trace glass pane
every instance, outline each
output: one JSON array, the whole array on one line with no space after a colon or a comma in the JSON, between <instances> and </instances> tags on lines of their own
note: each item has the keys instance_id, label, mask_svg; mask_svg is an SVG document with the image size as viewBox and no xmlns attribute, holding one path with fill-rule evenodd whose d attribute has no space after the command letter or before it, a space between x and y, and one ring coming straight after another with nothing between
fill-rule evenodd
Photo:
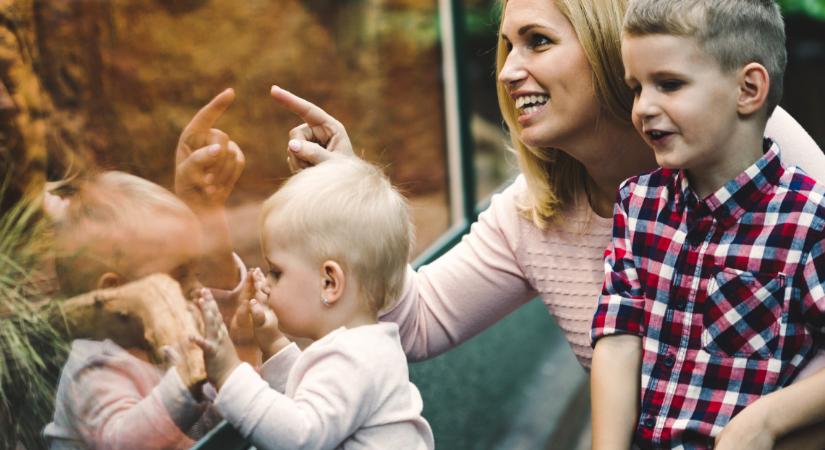
<instances>
[{"instance_id":1,"label":"glass pane","mask_svg":"<svg viewBox=\"0 0 825 450\"><path fill-rule=\"evenodd\" d=\"M0 109L3 113L0 160L6 168L8 159L27 162L14 168L42 172L46 163L50 179L91 167L124 170L172 189L177 137L195 112L226 87L234 87L238 97L217 123L244 151L247 167L228 203L234 247L249 267L261 265L257 217L260 204L289 175L285 153L288 131L301 121L269 98L269 87L274 83L320 105L346 125L356 152L385 168L394 183L409 197L417 234L416 249L424 249L448 228L450 215L446 184L444 111L437 1L365 0L343 2L338 0L190 0L168 1L125 0L117 1L90 0L12 1L1 8Z\"/></svg>"},{"instance_id":2,"label":"glass pane","mask_svg":"<svg viewBox=\"0 0 825 450\"><path fill-rule=\"evenodd\" d=\"M476 183L476 198L482 203L504 183L513 178L518 172L515 155L508 150L510 144L506 128L499 111L496 94L495 65L496 38L500 14L500 2L496 0L473 0L464 2L466 31L464 55L467 64L468 100L471 116L471 124L470 129L473 136Z\"/></svg>"}]
</instances>

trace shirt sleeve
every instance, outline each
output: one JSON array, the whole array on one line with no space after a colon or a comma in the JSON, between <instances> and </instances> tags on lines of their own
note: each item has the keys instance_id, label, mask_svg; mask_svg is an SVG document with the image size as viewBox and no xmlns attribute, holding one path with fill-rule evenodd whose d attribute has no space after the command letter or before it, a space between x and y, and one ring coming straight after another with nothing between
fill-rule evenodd
<instances>
[{"instance_id":1,"label":"shirt sleeve","mask_svg":"<svg viewBox=\"0 0 825 450\"><path fill-rule=\"evenodd\" d=\"M605 252L605 280L594 317L591 332L591 343L593 347L600 337L616 334L631 334L643 336L645 332L645 302L632 252L631 231L628 221L628 217L631 183L626 182L620 189L617 202L614 208L614 222L611 242Z\"/></svg>"},{"instance_id":2,"label":"shirt sleeve","mask_svg":"<svg viewBox=\"0 0 825 450\"><path fill-rule=\"evenodd\" d=\"M187 448L193 442L180 430L195 422L203 411L203 407L196 403L182 383L174 370L170 370L158 383L156 377L150 379L148 372L136 370L133 364L119 364L120 357L108 359L98 358L75 375L71 393L73 420L84 441L94 448L119 449L131 449L138 445L144 449ZM143 396L140 388L156 383L147 396Z\"/></svg>"},{"instance_id":3,"label":"shirt sleeve","mask_svg":"<svg viewBox=\"0 0 825 450\"><path fill-rule=\"evenodd\" d=\"M377 408L374 393L381 382L363 361L358 361L351 352L332 348L313 354L301 362L301 377L291 398L273 389L245 362L232 372L219 392L216 401L217 408L224 416L233 425L258 448L293 450L334 448L361 427Z\"/></svg>"},{"instance_id":4,"label":"shirt sleeve","mask_svg":"<svg viewBox=\"0 0 825 450\"><path fill-rule=\"evenodd\" d=\"M415 361L433 357L471 338L536 296L516 258L515 251L518 244L519 214L516 207L516 193L525 189L524 181L520 179L501 193L493 196L490 207L481 214L477 223L473 224L469 233L454 247L435 261L415 271L408 268L402 293L398 301L380 315L382 320L398 323L403 347L409 359Z\"/></svg>"},{"instance_id":5,"label":"shirt sleeve","mask_svg":"<svg viewBox=\"0 0 825 450\"><path fill-rule=\"evenodd\" d=\"M292 342L262 364L260 372L263 379L266 380L269 386L279 392L284 393L290 370L300 357L302 353L296 343Z\"/></svg>"}]
</instances>

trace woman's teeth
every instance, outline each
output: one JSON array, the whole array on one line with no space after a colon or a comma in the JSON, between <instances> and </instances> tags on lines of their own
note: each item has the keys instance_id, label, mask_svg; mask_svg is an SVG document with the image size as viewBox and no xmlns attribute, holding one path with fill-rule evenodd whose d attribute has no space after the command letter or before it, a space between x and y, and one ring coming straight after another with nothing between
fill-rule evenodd
<instances>
[{"instance_id":1,"label":"woman's teeth","mask_svg":"<svg viewBox=\"0 0 825 450\"><path fill-rule=\"evenodd\" d=\"M534 112L546 104L549 100L549 96L541 94L539 95L530 95L518 97L515 102L516 108L520 110L522 114L529 114Z\"/></svg>"}]
</instances>

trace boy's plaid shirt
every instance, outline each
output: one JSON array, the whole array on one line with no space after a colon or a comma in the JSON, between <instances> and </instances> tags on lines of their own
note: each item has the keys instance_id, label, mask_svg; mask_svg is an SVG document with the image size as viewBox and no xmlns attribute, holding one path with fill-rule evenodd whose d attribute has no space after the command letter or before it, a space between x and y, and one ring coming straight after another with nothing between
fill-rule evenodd
<instances>
[{"instance_id":1,"label":"boy's plaid shirt","mask_svg":"<svg viewBox=\"0 0 825 450\"><path fill-rule=\"evenodd\" d=\"M640 415L634 441L642 448L711 448L713 439L737 412L761 396L787 385L813 355L823 335L825 320L825 210L822 187L798 169L782 167L777 146L766 140L766 154L744 172L704 200L699 200L689 187L684 171L661 169L626 181L621 187L614 217L613 239L605 254L606 280L593 323L592 339L623 332L642 336L643 344Z\"/></svg>"}]
</instances>

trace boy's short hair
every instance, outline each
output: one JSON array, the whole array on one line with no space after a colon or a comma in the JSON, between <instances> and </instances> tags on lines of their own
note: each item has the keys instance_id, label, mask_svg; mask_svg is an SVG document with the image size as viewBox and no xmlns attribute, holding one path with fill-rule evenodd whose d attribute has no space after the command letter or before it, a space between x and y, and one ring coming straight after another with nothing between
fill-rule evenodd
<instances>
[{"instance_id":1,"label":"boy's short hair","mask_svg":"<svg viewBox=\"0 0 825 450\"><path fill-rule=\"evenodd\" d=\"M266 225L274 227L280 242L293 242L296 249L319 264L328 259L336 261L356 280L373 311L377 312L393 303L401 292L413 237L406 200L392 185L379 168L357 158L333 159L303 170L294 175L264 203L261 216L261 244L265 243Z\"/></svg>"},{"instance_id":2,"label":"boy's short hair","mask_svg":"<svg viewBox=\"0 0 825 450\"><path fill-rule=\"evenodd\" d=\"M77 295L95 289L98 277L109 270L127 276L130 269L147 261L136 261L129 249L141 244L158 240L159 224L166 220L197 220L191 210L170 191L145 179L120 171L106 171L71 181L73 191L65 215L58 220L54 227L56 244L55 267L62 294L69 296Z\"/></svg>"},{"instance_id":3,"label":"boy's short hair","mask_svg":"<svg viewBox=\"0 0 825 450\"><path fill-rule=\"evenodd\" d=\"M624 20L624 33L634 37L652 34L665 34L695 38L702 49L717 61L725 71L736 70L753 61L765 66L770 78L770 85L766 105L769 116L782 98L784 72L787 60L784 24L780 9L774 0L630 0Z\"/></svg>"}]
</instances>

